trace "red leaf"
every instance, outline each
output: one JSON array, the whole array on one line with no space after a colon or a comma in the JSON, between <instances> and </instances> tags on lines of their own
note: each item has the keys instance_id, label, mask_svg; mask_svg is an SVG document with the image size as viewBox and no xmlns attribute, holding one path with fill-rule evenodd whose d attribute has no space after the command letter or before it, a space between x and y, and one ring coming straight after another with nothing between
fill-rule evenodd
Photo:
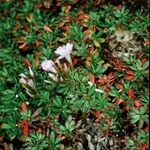
<instances>
[{"instance_id":1,"label":"red leaf","mask_svg":"<svg viewBox=\"0 0 150 150\"><path fill-rule=\"evenodd\" d=\"M119 90L123 90L123 88L124 88L122 84L118 83L117 86Z\"/></svg>"},{"instance_id":2,"label":"red leaf","mask_svg":"<svg viewBox=\"0 0 150 150\"><path fill-rule=\"evenodd\" d=\"M150 40L149 40L144 43L146 46L150 46Z\"/></svg>"},{"instance_id":3,"label":"red leaf","mask_svg":"<svg viewBox=\"0 0 150 150\"><path fill-rule=\"evenodd\" d=\"M89 75L90 81L91 83L95 83L95 79L94 75L90 73Z\"/></svg>"},{"instance_id":4,"label":"red leaf","mask_svg":"<svg viewBox=\"0 0 150 150\"><path fill-rule=\"evenodd\" d=\"M2 141L4 137L5 136L1 136L0 134L0 142L2 142Z\"/></svg>"},{"instance_id":5,"label":"red leaf","mask_svg":"<svg viewBox=\"0 0 150 150\"><path fill-rule=\"evenodd\" d=\"M134 72L130 70L127 70L126 73L128 75L134 75Z\"/></svg>"},{"instance_id":6,"label":"red leaf","mask_svg":"<svg viewBox=\"0 0 150 150\"><path fill-rule=\"evenodd\" d=\"M21 119L20 123L22 127L22 133L27 136L29 133L29 128L28 121L22 120Z\"/></svg>"},{"instance_id":7,"label":"red leaf","mask_svg":"<svg viewBox=\"0 0 150 150\"><path fill-rule=\"evenodd\" d=\"M128 81L132 80L133 78L134 80L134 75L126 75L124 79Z\"/></svg>"},{"instance_id":8,"label":"red leaf","mask_svg":"<svg viewBox=\"0 0 150 150\"><path fill-rule=\"evenodd\" d=\"M102 84L106 82L107 80L107 78L105 74L103 77L99 77L98 82L98 83Z\"/></svg>"},{"instance_id":9,"label":"red leaf","mask_svg":"<svg viewBox=\"0 0 150 150\"><path fill-rule=\"evenodd\" d=\"M107 77L109 79L106 79L111 81L115 79L115 76L113 72L110 72Z\"/></svg>"},{"instance_id":10,"label":"red leaf","mask_svg":"<svg viewBox=\"0 0 150 150\"><path fill-rule=\"evenodd\" d=\"M101 111L92 111L91 109L91 113L95 116L96 119L95 122L99 122L103 117L103 112Z\"/></svg>"},{"instance_id":11,"label":"red leaf","mask_svg":"<svg viewBox=\"0 0 150 150\"><path fill-rule=\"evenodd\" d=\"M43 29L48 32L53 32L50 27L49 27L45 25L44 24Z\"/></svg>"},{"instance_id":12,"label":"red leaf","mask_svg":"<svg viewBox=\"0 0 150 150\"><path fill-rule=\"evenodd\" d=\"M148 150L147 144L144 143L140 145L140 150Z\"/></svg>"},{"instance_id":13,"label":"red leaf","mask_svg":"<svg viewBox=\"0 0 150 150\"><path fill-rule=\"evenodd\" d=\"M139 100L135 100L134 102L134 106L137 108L141 108L142 104L141 106L141 101Z\"/></svg>"},{"instance_id":14,"label":"red leaf","mask_svg":"<svg viewBox=\"0 0 150 150\"><path fill-rule=\"evenodd\" d=\"M32 67L32 66L29 60L27 59L26 59L22 62L28 67Z\"/></svg>"},{"instance_id":15,"label":"red leaf","mask_svg":"<svg viewBox=\"0 0 150 150\"><path fill-rule=\"evenodd\" d=\"M27 107L26 103L22 102L21 105L21 110L26 113L27 113Z\"/></svg>"},{"instance_id":16,"label":"red leaf","mask_svg":"<svg viewBox=\"0 0 150 150\"><path fill-rule=\"evenodd\" d=\"M127 70L126 73L126 75L124 79L128 81L133 79L134 77L134 72L130 70Z\"/></svg>"},{"instance_id":17,"label":"red leaf","mask_svg":"<svg viewBox=\"0 0 150 150\"><path fill-rule=\"evenodd\" d=\"M5 141L4 146L4 150L9 150L9 147L7 143Z\"/></svg>"},{"instance_id":18,"label":"red leaf","mask_svg":"<svg viewBox=\"0 0 150 150\"><path fill-rule=\"evenodd\" d=\"M89 67L91 63L91 59L89 55L86 57L85 63L87 67L88 66Z\"/></svg>"},{"instance_id":19,"label":"red leaf","mask_svg":"<svg viewBox=\"0 0 150 150\"><path fill-rule=\"evenodd\" d=\"M133 89L129 89L128 93L128 97L131 98L135 98L135 93Z\"/></svg>"},{"instance_id":20,"label":"red leaf","mask_svg":"<svg viewBox=\"0 0 150 150\"><path fill-rule=\"evenodd\" d=\"M122 99L117 99L114 104L117 105L121 104L123 101Z\"/></svg>"}]
</instances>

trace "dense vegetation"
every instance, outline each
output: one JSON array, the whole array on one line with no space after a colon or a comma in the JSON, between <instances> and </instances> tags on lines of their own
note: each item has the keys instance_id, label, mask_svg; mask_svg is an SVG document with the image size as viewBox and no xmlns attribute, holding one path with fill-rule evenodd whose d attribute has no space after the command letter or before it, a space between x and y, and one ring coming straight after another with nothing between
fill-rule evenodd
<instances>
[{"instance_id":1,"label":"dense vegetation","mask_svg":"<svg viewBox=\"0 0 150 150\"><path fill-rule=\"evenodd\" d=\"M115 1L93 0L11 0L2 0L0 4L0 84L0 149L9 150L110 150L148 150L148 130L149 122L148 118L149 96L149 49L150 43L149 39L150 25L147 5L147 1L136 1L128 2L117 0Z\"/></svg>"}]
</instances>

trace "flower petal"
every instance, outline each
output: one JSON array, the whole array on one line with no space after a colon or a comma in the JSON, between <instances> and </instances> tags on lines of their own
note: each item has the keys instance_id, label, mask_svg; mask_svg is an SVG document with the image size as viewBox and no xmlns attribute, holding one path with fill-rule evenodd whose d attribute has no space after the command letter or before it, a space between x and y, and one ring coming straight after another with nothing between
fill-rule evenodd
<instances>
[{"instance_id":1,"label":"flower petal","mask_svg":"<svg viewBox=\"0 0 150 150\"><path fill-rule=\"evenodd\" d=\"M56 70L54 62L51 60L44 60L46 61L42 62L41 67L42 69L48 72L58 73L57 72L57 70Z\"/></svg>"}]
</instances>

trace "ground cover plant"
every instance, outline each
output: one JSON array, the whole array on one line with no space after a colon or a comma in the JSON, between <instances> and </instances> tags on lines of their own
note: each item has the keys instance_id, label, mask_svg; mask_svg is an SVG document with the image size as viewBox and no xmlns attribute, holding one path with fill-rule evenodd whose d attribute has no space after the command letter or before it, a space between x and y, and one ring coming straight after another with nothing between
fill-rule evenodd
<instances>
[{"instance_id":1,"label":"ground cover plant","mask_svg":"<svg viewBox=\"0 0 150 150\"><path fill-rule=\"evenodd\" d=\"M148 10L148 1L125 1L117 0L115 1L103 0L33 0L0 0L0 84L0 149L5 150L109 150L148 150L149 110L149 49L150 43L149 38L150 26Z\"/></svg>"}]
</instances>

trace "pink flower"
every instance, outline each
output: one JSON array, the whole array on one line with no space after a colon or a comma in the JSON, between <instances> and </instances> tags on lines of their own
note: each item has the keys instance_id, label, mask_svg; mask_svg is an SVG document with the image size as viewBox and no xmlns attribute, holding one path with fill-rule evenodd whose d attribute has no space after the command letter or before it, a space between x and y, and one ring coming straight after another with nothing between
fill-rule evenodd
<instances>
[{"instance_id":1,"label":"pink flower","mask_svg":"<svg viewBox=\"0 0 150 150\"><path fill-rule=\"evenodd\" d=\"M54 62L51 60L44 60L46 61L42 62L41 67L42 69L48 72L57 73L57 70L56 70Z\"/></svg>"}]
</instances>

